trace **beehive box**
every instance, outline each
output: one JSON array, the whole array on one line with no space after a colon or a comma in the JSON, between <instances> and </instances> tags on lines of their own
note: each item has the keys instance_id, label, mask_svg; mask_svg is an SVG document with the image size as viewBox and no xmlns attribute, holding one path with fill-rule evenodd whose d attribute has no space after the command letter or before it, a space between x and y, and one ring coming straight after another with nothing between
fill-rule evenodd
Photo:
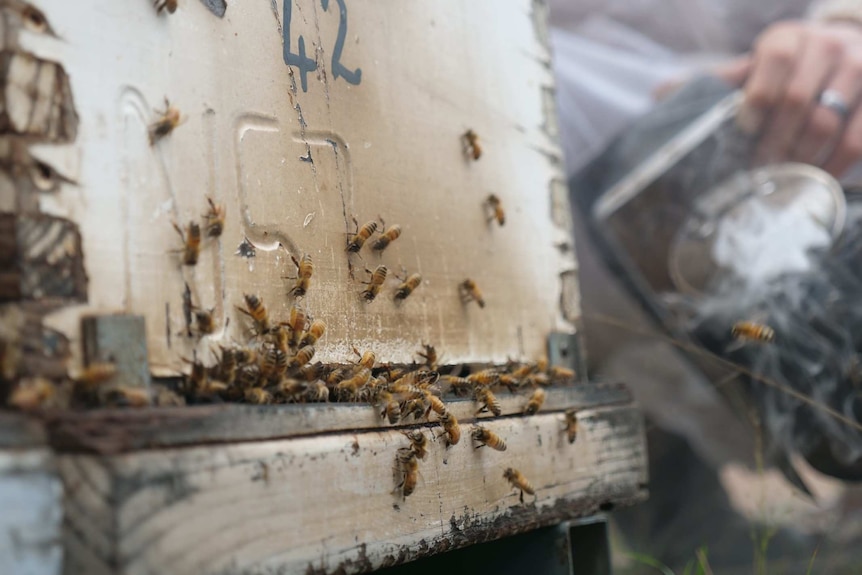
<instances>
[{"instance_id":1,"label":"beehive box","mask_svg":"<svg viewBox=\"0 0 862 575\"><path fill-rule=\"evenodd\" d=\"M182 0L175 11L158 11L147 1L0 0L4 52L0 202L0 288L4 394L24 380L79 378L88 362L111 361L119 371L113 384L147 389L152 381L172 382L188 371L187 360L211 361L211 349L251 341L248 318L236 310L246 293L259 295L273 321L286 320L295 305L327 324L313 358L329 365L356 361L353 349L375 352L378 362L410 364L423 343L436 345L444 373L536 360L547 353L560 362L577 356L577 277L554 113L552 84L542 2L353 2L349 0L233 2ZM624 387L571 381L551 386L540 414L523 418L524 394L500 393L501 413L485 425L508 442L506 453L477 448L468 435L479 415L473 400L444 398L463 428L460 444L447 447L435 417L407 422L434 438L410 498L399 493L395 454L408 440L381 417L380 406L359 404L249 405L219 404L170 408L70 410L44 409L28 416L0 413L0 495L17 486L34 504L0 520L0 569L97 573L361 572L593 512L599 505L632 502L644 493L645 463L641 422ZM172 225L184 227L207 210L207 197L226 209L223 233L203 240L197 265L183 265L182 241ZM367 246L354 255L345 250L355 220L401 226L402 234L381 255ZM305 254L314 260L312 284L304 297L290 296L296 260ZM151 143L148 132L169 100L182 119L171 133ZM214 315L214 333L187 335L188 302ZM502 474L508 466L519 468L537 489L523 504ZM362 298L371 270L385 264L391 273L374 302ZM419 272L424 280L406 300L395 301L396 278ZM577 409L581 429L574 445L567 441L563 413ZM464 299L459 285L469 277L481 288L485 306ZM482 155L470 159L461 136L469 129L480 136ZM492 220L486 197L499 196L507 214L504 227ZM33 517L50 518L31 540L15 535Z\"/></svg>"}]
</instances>

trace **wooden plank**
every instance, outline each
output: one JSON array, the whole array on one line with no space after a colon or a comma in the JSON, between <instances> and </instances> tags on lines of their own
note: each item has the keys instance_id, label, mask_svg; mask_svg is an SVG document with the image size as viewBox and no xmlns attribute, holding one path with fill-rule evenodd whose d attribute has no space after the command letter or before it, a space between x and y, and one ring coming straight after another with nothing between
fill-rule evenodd
<instances>
[{"instance_id":1,"label":"wooden plank","mask_svg":"<svg viewBox=\"0 0 862 575\"><path fill-rule=\"evenodd\" d=\"M53 456L47 448L35 449L0 449L0 526L0 573L22 575L52 575L60 573L62 557L61 534L62 512L62 487L53 464Z\"/></svg>"},{"instance_id":2,"label":"wooden plank","mask_svg":"<svg viewBox=\"0 0 862 575\"><path fill-rule=\"evenodd\" d=\"M326 432L371 429L390 427L381 416L380 409L366 405L346 404L316 404L271 406L231 405L222 404L181 408L160 408L141 410L97 410L83 413L62 411L43 414L52 445L63 452L76 451L109 454L159 447L269 439L310 435ZM573 407L580 409L631 402L631 393L621 384L586 383L573 386L548 389L543 411L558 411ZM499 396L503 416L522 413L526 400L524 396L502 392ZM476 404L471 399L448 402L450 410L460 422L475 419Z\"/></svg>"},{"instance_id":3,"label":"wooden plank","mask_svg":"<svg viewBox=\"0 0 862 575\"><path fill-rule=\"evenodd\" d=\"M431 442L426 460L420 462L418 487L406 500L396 493L393 469L396 450L409 442L396 430L340 434L252 443L145 451L106 458L84 455L63 455L58 458L62 475L89 478L84 487L67 494L79 511L67 515L67 560L82 572L137 574L359 573L482 541L498 538L616 505L631 503L645 496L646 460L642 418L632 406L579 411L580 430L576 443L567 443L560 414L541 414L527 418L502 418L485 423L508 442L507 452L473 448L465 425L460 443L447 449L442 440ZM535 498L527 496L524 505L502 475L507 466L518 468L537 490Z\"/></svg>"}]
</instances>

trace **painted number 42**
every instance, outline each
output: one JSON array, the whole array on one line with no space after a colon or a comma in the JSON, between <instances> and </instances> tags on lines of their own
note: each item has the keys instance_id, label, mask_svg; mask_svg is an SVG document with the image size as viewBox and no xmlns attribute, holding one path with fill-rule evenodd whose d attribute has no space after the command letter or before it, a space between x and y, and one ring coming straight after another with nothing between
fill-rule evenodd
<instances>
[{"instance_id":1,"label":"painted number 42","mask_svg":"<svg viewBox=\"0 0 862 575\"><path fill-rule=\"evenodd\" d=\"M298 39L298 53L292 53L290 35L292 8L293 0L284 0L284 24L283 29L284 41L283 56L286 65L299 68L302 91L307 93L307 73L317 71L317 61L307 56L304 37L300 35ZM331 64L331 72L335 80L342 76L349 84L358 85L361 81L361 69L349 70L340 61L344 46L347 30L347 8L344 0L335 0L339 10L339 28L332 53ZM323 10L327 12L331 0L320 0Z\"/></svg>"}]
</instances>

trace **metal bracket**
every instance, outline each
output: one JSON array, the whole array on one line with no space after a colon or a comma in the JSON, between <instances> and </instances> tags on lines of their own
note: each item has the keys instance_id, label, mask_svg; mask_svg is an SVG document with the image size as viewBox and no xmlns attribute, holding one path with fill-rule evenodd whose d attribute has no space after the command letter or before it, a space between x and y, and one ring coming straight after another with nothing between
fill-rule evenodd
<instances>
[{"instance_id":1,"label":"metal bracket","mask_svg":"<svg viewBox=\"0 0 862 575\"><path fill-rule=\"evenodd\" d=\"M587 381L586 362L583 351L583 346L581 342L581 337L579 333L573 333L551 332L548 337L548 358L550 365L557 365L570 368L576 372L575 381Z\"/></svg>"},{"instance_id":2,"label":"metal bracket","mask_svg":"<svg viewBox=\"0 0 862 575\"><path fill-rule=\"evenodd\" d=\"M96 315L83 318L81 328L84 360L87 365L97 362L109 362L115 365L120 380L125 385L150 388L150 374L148 362L148 351L146 337L145 321L143 316L117 314L115 315Z\"/></svg>"}]
</instances>

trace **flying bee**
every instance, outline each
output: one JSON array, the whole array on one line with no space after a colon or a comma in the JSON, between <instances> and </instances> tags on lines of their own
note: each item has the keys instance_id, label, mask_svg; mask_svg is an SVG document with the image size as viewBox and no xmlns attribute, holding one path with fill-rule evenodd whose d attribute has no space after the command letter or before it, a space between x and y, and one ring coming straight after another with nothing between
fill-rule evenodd
<instances>
[{"instance_id":1,"label":"flying bee","mask_svg":"<svg viewBox=\"0 0 862 575\"><path fill-rule=\"evenodd\" d=\"M247 310L242 308L237 307L238 310L252 318L254 323L255 331L259 334L267 334L270 330L270 323L267 311L260 298L253 294L244 294L244 299L246 304Z\"/></svg>"},{"instance_id":2,"label":"flying bee","mask_svg":"<svg viewBox=\"0 0 862 575\"><path fill-rule=\"evenodd\" d=\"M460 441L461 431L457 419L450 412L446 411L440 418L440 421L445 433L441 434L447 436L447 447L455 445Z\"/></svg>"},{"instance_id":3,"label":"flying bee","mask_svg":"<svg viewBox=\"0 0 862 575\"><path fill-rule=\"evenodd\" d=\"M199 257L201 245L201 230L200 225L196 222L190 220L185 232L174 222L173 226L180 236L184 244L184 248L180 251L183 255L182 257L183 265L189 266L193 266L197 264Z\"/></svg>"},{"instance_id":4,"label":"flying bee","mask_svg":"<svg viewBox=\"0 0 862 575\"><path fill-rule=\"evenodd\" d=\"M540 410L545 400L546 394L543 389L535 389L524 409L524 415L534 415Z\"/></svg>"},{"instance_id":5,"label":"flying bee","mask_svg":"<svg viewBox=\"0 0 862 575\"><path fill-rule=\"evenodd\" d=\"M291 254L291 259L297 268L297 274L296 281L293 287L290 291L290 294L295 297L300 297L306 294L310 286L311 278L313 274L314 267L312 259L309 254L304 254L299 261Z\"/></svg>"},{"instance_id":6,"label":"flying bee","mask_svg":"<svg viewBox=\"0 0 862 575\"><path fill-rule=\"evenodd\" d=\"M773 329L766 325L748 321L739 321L734 324L731 330L731 334L735 339L742 340L760 341L769 343L773 341L775 337L775 333Z\"/></svg>"},{"instance_id":7,"label":"flying bee","mask_svg":"<svg viewBox=\"0 0 862 575\"><path fill-rule=\"evenodd\" d=\"M352 236L347 246L347 251L353 253L359 252L364 244L377 229L378 225L377 221L371 221L366 223L361 227L359 227L357 219L353 216L353 220L357 228L356 234Z\"/></svg>"},{"instance_id":8,"label":"flying bee","mask_svg":"<svg viewBox=\"0 0 862 575\"><path fill-rule=\"evenodd\" d=\"M418 482L418 460L415 452L410 448L399 448L397 454L396 459L397 469L402 475L402 479L395 489L400 489L404 498L412 494Z\"/></svg>"},{"instance_id":9,"label":"flying bee","mask_svg":"<svg viewBox=\"0 0 862 575\"><path fill-rule=\"evenodd\" d=\"M572 369L559 366L551 366L548 371L548 376L553 380L570 380L576 378L576 372Z\"/></svg>"},{"instance_id":10,"label":"flying bee","mask_svg":"<svg viewBox=\"0 0 862 575\"><path fill-rule=\"evenodd\" d=\"M465 155L475 161L481 158L482 152L482 148L479 142L479 137L472 129L468 129L463 135L462 138L464 143Z\"/></svg>"},{"instance_id":11,"label":"flying bee","mask_svg":"<svg viewBox=\"0 0 862 575\"><path fill-rule=\"evenodd\" d=\"M224 228L226 212L223 204L216 204L211 197L206 197L209 206L209 210L203 216L206 233L208 237L216 238L221 236Z\"/></svg>"},{"instance_id":12,"label":"flying bee","mask_svg":"<svg viewBox=\"0 0 862 575\"><path fill-rule=\"evenodd\" d=\"M499 197L494 194L490 194L486 200L486 204L491 210L493 215L489 219L489 221L496 220L499 226L503 226L505 223L505 212L502 206L502 203Z\"/></svg>"},{"instance_id":13,"label":"flying bee","mask_svg":"<svg viewBox=\"0 0 862 575\"><path fill-rule=\"evenodd\" d=\"M391 393L383 391L378 394L378 398L384 406L380 416L386 418L390 424L394 425L398 423L402 416L401 406Z\"/></svg>"},{"instance_id":14,"label":"flying bee","mask_svg":"<svg viewBox=\"0 0 862 575\"><path fill-rule=\"evenodd\" d=\"M373 301L379 293L386 278L388 273L388 268L384 265L380 265L372 272L366 268L366 270L371 276L369 282L366 282L367 288L361 293L364 299L369 302Z\"/></svg>"},{"instance_id":15,"label":"flying bee","mask_svg":"<svg viewBox=\"0 0 862 575\"><path fill-rule=\"evenodd\" d=\"M573 408L565 412L565 429L567 434L568 440L570 444L574 443L577 437L578 427L578 421L576 412Z\"/></svg>"},{"instance_id":16,"label":"flying bee","mask_svg":"<svg viewBox=\"0 0 862 575\"><path fill-rule=\"evenodd\" d=\"M476 402L480 403L480 408L476 412L477 415L482 412L489 411L495 416L500 416L501 412L501 407L499 401L488 387L478 387L475 392L475 398Z\"/></svg>"},{"instance_id":17,"label":"flying bee","mask_svg":"<svg viewBox=\"0 0 862 575\"><path fill-rule=\"evenodd\" d=\"M158 14L160 14L163 10L167 10L168 13L173 14L177 9L179 0L154 0L153 4Z\"/></svg>"},{"instance_id":18,"label":"flying bee","mask_svg":"<svg viewBox=\"0 0 862 575\"><path fill-rule=\"evenodd\" d=\"M471 434L473 440L479 443L476 447L477 449L486 445L498 451L506 451L507 446L504 440L494 433L487 429L481 426L475 426Z\"/></svg>"},{"instance_id":19,"label":"flying bee","mask_svg":"<svg viewBox=\"0 0 862 575\"><path fill-rule=\"evenodd\" d=\"M160 116L157 120L150 124L148 129L149 137L149 141L151 146L164 137L168 135L181 124L185 121L181 116L179 109L170 105L169 99L165 98L165 111L156 111ZM168 5L173 1L175 5L175 0L167 0Z\"/></svg>"},{"instance_id":20,"label":"flying bee","mask_svg":"<svg viewBox=\"0 0 862 575\"><path fill-rule=\"evenodd\" d=\"M415 455L419 459L424 459L427 453L427 438L418 428L417 430L407 431L401 431L407 437L411 444L411 448Z\"/></svg>"},{"instance_id":21,"label":"flying bee","mask_svg":"<svg viewBox=\"0 0 862 575\"><path fill-rule=\"evenodd\" d=\"M468 303L470 301L476 301L480 308L484 308L485 302L482 294L474 280L470 279L466 279L458 285L460 289L464 303Z\"/></svg>"},{"instance_id":22,"label":"flying bee","mask_svg":"<svg viewBox=\"0 0 862 575\"><path fill-rule=\"evenodd\" d=\"M516 469L509 467L504 472L503 477L509 481L512 486L520 491L520 502L524 503L524 493L531 495L535 495L535 491L531 483Z\"/></svg>"},{"instance_id":23,"label":"flying bee","mask_svg":"<svg viewBox=\"0 0 862 575\"><path fill-rule=\"evenodd\" d=\"M24 411L36 409L47 406L55 396L57 391L56 387L50 380L40 377L38 378L22 378L14 389L9 395L7 401L8 405Z\"/></svg>"},{"instance_id":24,"label":"flying bee","mask_svg":"<svg viewBox=\"0 0 862 575\"><path fill-rule=\"evenodd\" d=\"M397 288L394 296L395 300L403 300L412 294L415 289L421 285L422 277L419 273L414 273L405 279Z\"/></svg>"},{"instance_id":25,"label":"flying bee","mask_svg":"<svg viewBox=\"0 0 862 575\"><path fill-rule=\"evenodd\" d=\"M303 335L298 345L302 347L309 345L313 345L324 335L326 328L326 324L320 320L314 320Z\"/></svg>"},{"instance_id":26,"label":"flying bee","mask_svg":"<svg viewBox=\"0 0 862 575\"><path fill-rule=\"evenodd\" d=\"M251 388L245 390L244 394L245 402L253 404L260 405L273 403L273 397L270 392L262 388Z\"/></svg>"},{"instance_id":27,"label":"flying bee","mask_svg":"<svg viewBox=\"0 0 862 575\"><path fill-rule=\"evenodd\" d=\"M215 332L215 322L213 317L214 307L208 310L200 308L194 308L193 312L195 320L195 328L198 334L204 335L208 335Z\"/></svg>"},{"instance_id":28,"label":"flying bee","mask_svg":"<svg viewBox=\"0 0 862 575\"><path fill-rule=\"evenodd\" d=\"M417 353L418 356L423 359L424 363L428 368L432 370L436 370L438 366L438 356L435 347L427 344L423 344L423 350Z\"/></svg>"},{"instance_id":29,"label":"flying bee","mask_svg":"<svg viewBox=\"0 0 862 575\"><path fill-rule=\"evenodd\" d=\"M380 237L375 240L371 246L373 250L382 252L394 241L399 238L402 232L401 226L396 224L385 229L385 231L381 231Z\"/></svg>"},{"instance_id":30,"label":"flying bee","mask_svg":"<svg viewBox=\"0 0 862 575\"><path fill-rule=\"evenodd\" d=\"M315 348L311 344L298 350L295 356L289 361L288 367L292 369L297 368L309 363L315 354Z\"/></svg>"}]
</instances>

